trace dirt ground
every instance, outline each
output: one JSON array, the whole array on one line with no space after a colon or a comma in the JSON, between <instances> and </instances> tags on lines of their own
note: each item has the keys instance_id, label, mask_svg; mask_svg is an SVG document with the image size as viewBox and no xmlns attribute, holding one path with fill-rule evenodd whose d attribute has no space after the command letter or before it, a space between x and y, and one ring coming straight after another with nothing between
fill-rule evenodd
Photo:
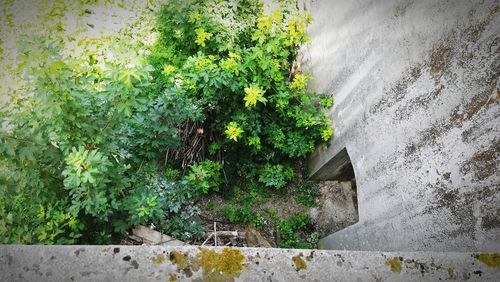
<instances>
[{"instance_id":1,"label":"dirt ground","mask_svg":"<svg viewBox=\"0 0 500 282\"><path fill-rule=\"evenodd\" d=\"M358 221L356 190L351 182L323 181L318 183L320 188L321 195L318 200L318 205L311 208L296 202L291 191L284 195L272 194L265 202L260 204L254 211L259 213L265 215L267 210L271 209L276 210L277 220L283 220L296 213L307 212L311 217L313 225L311 232L319 232L321 238L346 227ZM201 210L201 217L204 222L206 237L213 231L215 221L217 231L237 231L243 235L249 226L243 224L239 224L228 222L221 210L229 201L216 194L211 194L203 198L198 204ZM258 231L263 238L269 242L271 246L276 247L276 230L275 221L265 216L267 222ZM219 238L218 245L222 245L246 247L247 245L244 238L233 237L233 238ZM212 246L213 238L205 243ZM202 244L204 240L192 243L196 244Z\"/></svg>"},{"instance_id":2,"label":"dirt ground","mask_svg":"<svg viewBox=\"0 0 500 282\"><path fill-rule=\"evenodd\" d=\"M321 194L319 201L318 207L311 209L310 214L320 235L321 238L329 235L346 227L355 223L359 220L358 216L357 195L354 183L350 182L324 181L319 183Z\"/></svg>"}]
</instances>

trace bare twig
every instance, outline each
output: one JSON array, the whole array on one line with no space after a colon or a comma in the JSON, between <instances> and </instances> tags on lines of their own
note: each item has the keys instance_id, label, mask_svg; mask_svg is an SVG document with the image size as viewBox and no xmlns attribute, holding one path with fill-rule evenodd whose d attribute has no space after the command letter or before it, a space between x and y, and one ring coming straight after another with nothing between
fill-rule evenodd
<instances>
[{"instance_id":1,"label":"bare twig","mask_svg":"<svg viewBox=\"0 0 500 282\"><path fill-rule=\"evenodd\" d=\"M214 245L217 246L217 235L216 224L217 224L214 220Z\"/></svg>"},{"instance_id":2,"label":"bare twig","mask_svg":"<svg viewBox=\"0 0 500 282\"><path fill-rule=\"evenodd\" d=\"M204 246L214 235L214 233L210 233L210 234L206 239L201 245L202 246Z\"/></svg>"}]
</instances>

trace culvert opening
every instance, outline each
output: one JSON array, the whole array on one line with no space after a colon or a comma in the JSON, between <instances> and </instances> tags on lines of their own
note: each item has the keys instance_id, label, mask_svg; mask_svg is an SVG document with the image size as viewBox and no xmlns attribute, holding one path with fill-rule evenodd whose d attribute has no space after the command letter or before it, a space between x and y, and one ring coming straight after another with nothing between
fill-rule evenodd
<instances>
[{"instance_id":1,"label":"culvert opening","mask_svg":"<svg viewBox=\"0 0 500 282\"><path fill-rule=\"evenodd\" d=\"M319 180L320 190L321 194L315 220L317 225L317 229L321 238L325 237L356 223L359 221L357 191L356 179L355 174L350 157L346 148L344 148L336 155L313 177Z\"/></svg>"}]
</instances>

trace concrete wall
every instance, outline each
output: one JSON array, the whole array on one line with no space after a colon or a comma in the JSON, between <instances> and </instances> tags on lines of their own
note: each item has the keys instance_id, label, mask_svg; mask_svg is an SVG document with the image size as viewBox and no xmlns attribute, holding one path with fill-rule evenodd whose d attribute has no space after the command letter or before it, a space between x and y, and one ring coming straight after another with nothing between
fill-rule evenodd
<instances>
[{"instance_id":1,"label":"concrete wall","mask_svg":"<svg viewBox=\"0 0 500 282\"><path fill-rule=\"evenodd\" d=\"M498 253L382 252L330 251L278 249L266 248L200 248L192 246L52 246L0 245L0 281L12 282L21 281L171 281L333 281L433 281L444 280L497 281L499 270Z\"/></svg>"},{"instance_id":2,"label":"concrete wall","mask_svg":"<svg viewBox=\"0 0 500 282\"><path fill-rule=\"evenodd\" d=\"M313 42L304 51L305 69L313 73L312 90L333 95L336 103L331 112L335 134L329 147L321 147L311 157L310 170L314 179L328 179L334 167L329 166L328 161L345 147L348 151L355 171L358 193L359 222L322 240L322 246L329 249L382 250L489 251L500 250L500 97L498 81L500 70L499 50L500 6L498 1L441 0L437 1L403 0L370 1L366 0L304 1L316 20L308 30Z\"/></svg>"}]
</instances>

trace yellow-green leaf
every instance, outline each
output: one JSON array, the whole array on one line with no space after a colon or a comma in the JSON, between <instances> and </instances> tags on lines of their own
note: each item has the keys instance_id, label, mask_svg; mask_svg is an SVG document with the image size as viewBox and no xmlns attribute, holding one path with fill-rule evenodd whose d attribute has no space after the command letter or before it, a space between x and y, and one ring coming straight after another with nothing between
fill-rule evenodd
<instances>
[{"instance_id":1,"label":"yellow-green leaf","mask_svg":"<svg viewBox=\"0 0 500 282\"><path fill-rule=\"evenodd\" d=\"M237 138L244 132L242 128L240 128L238 124L235 122L230 122L226 128L225 132L227 137L227 138L232 140L237 141Z\"/></svg>"},{"instance_id":2,"label":"yellow-green leaf","mask_svg":"<svg viewBox=\"0 0 500 282\"><path fill-rule=\"evenodd\" d=\"M261 102L265 104L266 101L267 103L267 99L263 96L263 91L262 89L258 87L253 86L244 89L245 93L246 94L244 98L246 108L247 107L252 106L256 106L257 102Z\"/></svg>"}]
</instances>

